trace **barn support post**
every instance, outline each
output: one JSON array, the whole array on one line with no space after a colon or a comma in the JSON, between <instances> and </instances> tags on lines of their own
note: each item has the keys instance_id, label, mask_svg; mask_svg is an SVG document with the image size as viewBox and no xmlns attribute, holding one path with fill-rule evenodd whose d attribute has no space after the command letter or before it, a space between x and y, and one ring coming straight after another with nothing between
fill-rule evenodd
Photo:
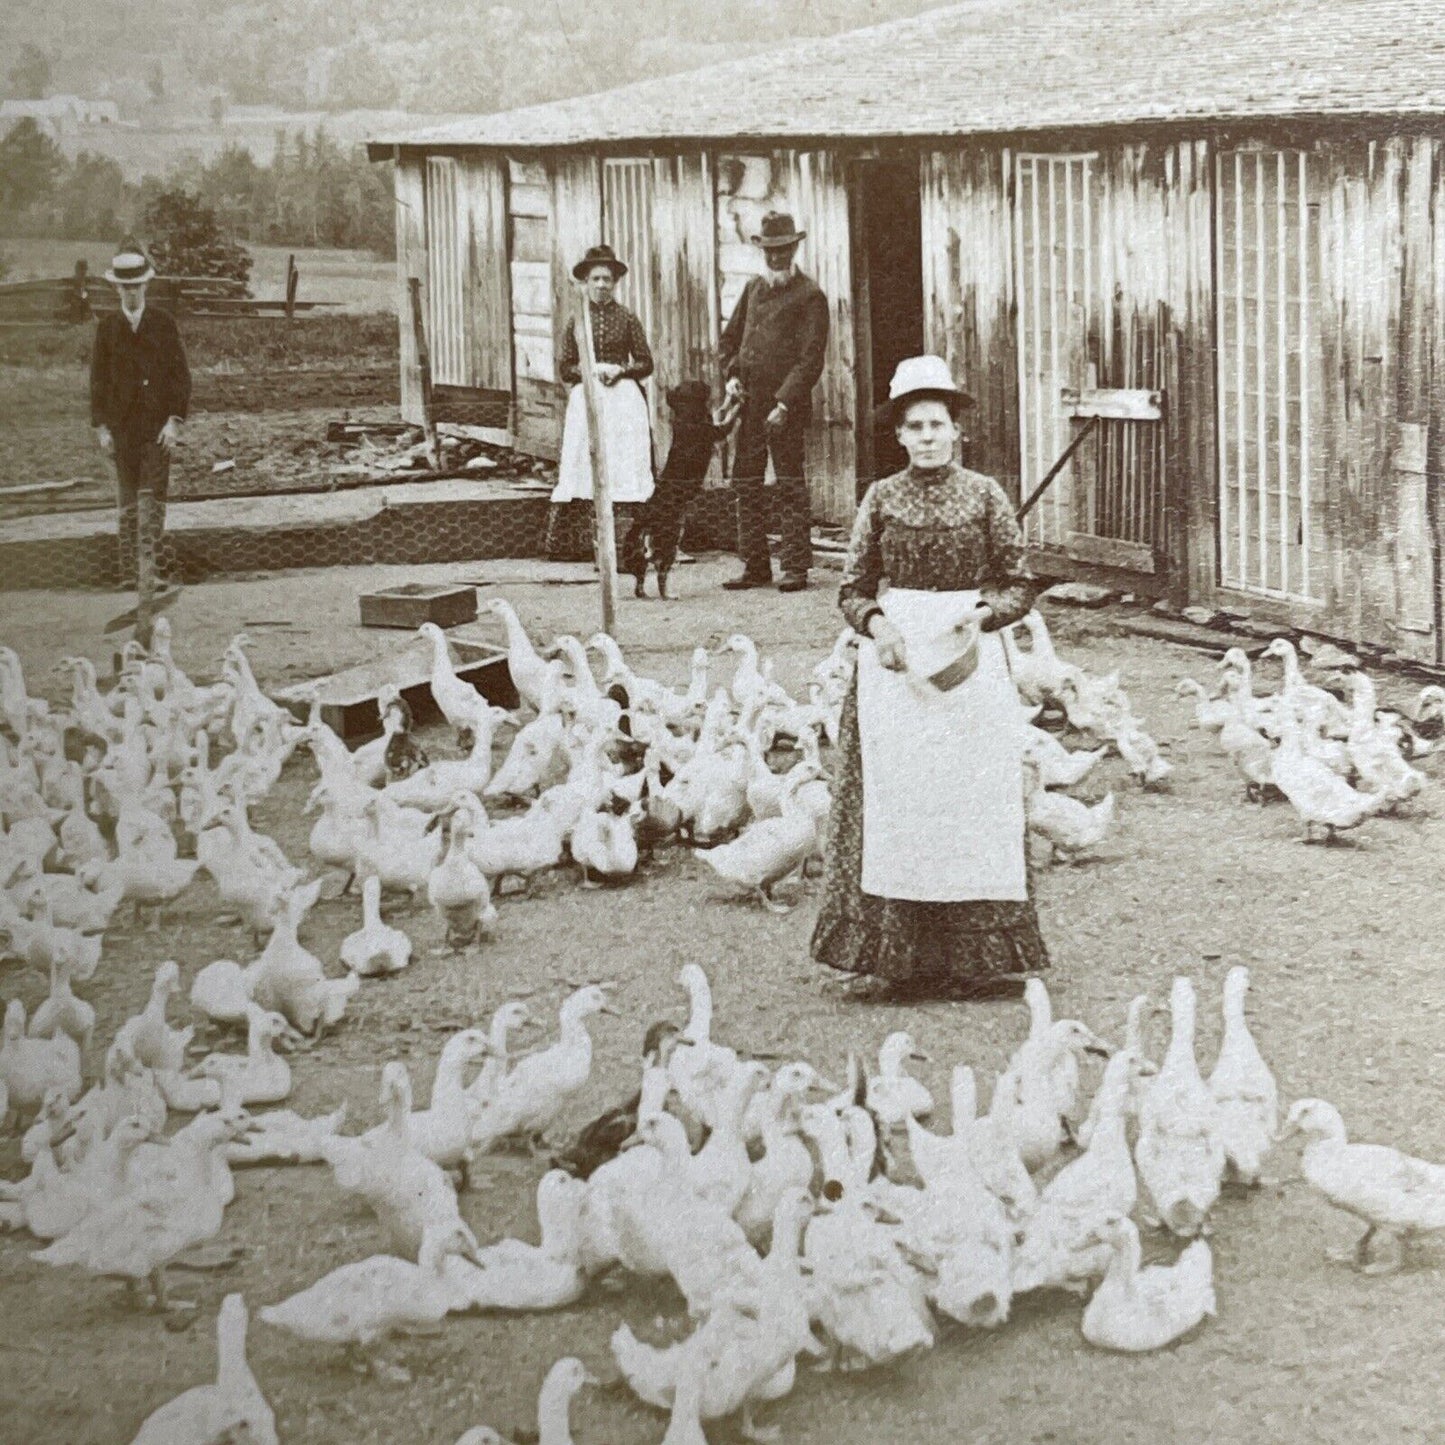
<instances>
[{"instance_id":1,"label":"barn support post","mask_svg":"<svg viewBox=\"0 0 1445 1445\"><path fill-rule=\"evenodd\" d=\"M588 297L579 292L579 362L587 422L595 523L595 548L601 595L601 630L610 636L616 636L617 584L615 526L605 437L600 424L600 395L594 360L594 342Z\"/></svg>"}]
</instances>

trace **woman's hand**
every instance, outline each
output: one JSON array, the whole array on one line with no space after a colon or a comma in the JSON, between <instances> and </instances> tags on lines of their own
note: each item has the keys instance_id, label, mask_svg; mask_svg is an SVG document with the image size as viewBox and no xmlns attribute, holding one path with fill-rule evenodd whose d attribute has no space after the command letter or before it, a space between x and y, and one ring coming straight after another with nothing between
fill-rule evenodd
<instances>
[{"instance_id":1,"label":"woman's hand","mask_svg":"<svg viewBox=\"0 0 1445 1445\"><path fill-rule=\"evenodd\" d=\"M868 624L869 635L874 640L879 661L886 669L901 672L907 669L906 651L903 636L897 627L882 613L875 613Z\"/></svg>"},{"instance_id":2,"label":"woman's hand","mask_svg":"<svg viewBox=\"0 0 1445 1445\"><path fill-rule=\"evenodd\" d=\"M600 362L595 365L595 373L599 381L606 386L612 386L620 379L623 373L623 368L615 363Z\"/></svg>"},{"instance_id":3,"label":"woman's hand","mask_svg":"<svg viewBox=\"0 0 1445 1445\"><path fill-rule=\"evenodd\" d=\"M993 609L988 604L980 602L976 604L955 623L955 630L961 632L971 629L977 629L982 630L994 616Z\"/></svg>"}]
</instances>

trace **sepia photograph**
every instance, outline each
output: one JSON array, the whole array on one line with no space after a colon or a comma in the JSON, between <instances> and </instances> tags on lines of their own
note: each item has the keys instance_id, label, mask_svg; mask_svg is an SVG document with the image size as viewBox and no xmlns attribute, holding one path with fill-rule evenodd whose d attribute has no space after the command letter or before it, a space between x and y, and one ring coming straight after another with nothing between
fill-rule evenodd
<instances>
[{"instance_id":1,"label":"sepia photograph","mask_svg":"<svg viewBox=\"0 0 1445 1445\"><path fill-rule=\"evenodd\" d=\"M1445 9L1386 0L540 0L540 4L290 0L53 0L0 15L0 1437L9 1445L1385 1445L1441 1439L1440 1297L1445 1271L1445 904Z\"/></svg>"}]
</instances>

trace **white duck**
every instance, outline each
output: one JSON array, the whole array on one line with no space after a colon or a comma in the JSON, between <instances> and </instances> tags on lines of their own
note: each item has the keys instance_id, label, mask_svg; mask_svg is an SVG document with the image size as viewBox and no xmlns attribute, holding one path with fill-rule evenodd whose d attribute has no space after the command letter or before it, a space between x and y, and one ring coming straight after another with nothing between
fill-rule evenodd
<instances>
[{"instance_id":1,"label":"white duck","mask_svg":"<svg viewBox=\"0 0 1445 1445\"><path fill-rule=\"evenodd\" d=\"M1029 635L1031 646L1026 650L1019 648L1014 627L1003 628L1001 633L1004 643L1011 677L1022 698L1030 704L1038 704L1059 696L1064 678L1074 670L1059 659L1045 620L1037 610L1032 610L1019 621Z\"/></svg>"},{"instance_id":2,"label":"white duck","mask_svg":"<svg viewBox=\"0 0 1445 1445\"><path fill-rule=\"evenodd\" d=\"M1321 1099L1301 1099L1291 1106L1281 1140L1300 1132L1306 1139L1301 1165L1305 1178L1329 1203L1363 1221L1368 1226L1352 1251L1330 1253L1332 1259L1351 1262L1367 1274L1384 1274L1400 1268L1406 1247L1418 1236L1445 1232L1445 1167L1403 1153L1391 1146L1349 1143L1342 1117L1336 1107ZM1402 1243L1398 1257L1371 1260L1371 1244L1380 1232Z\"/></svg>"},{"instance_id":3,"label":"white duck","mask_svg":"<svg viewBox=\"0 0 1445 1445\"><path fill-rule=\"evenodd\" d=\"M28 1031L31 1037L47 1039L59 1033L69 1036L84 1054L89 1048L96 1021L95 1007L74 994L71 988L71 967L56 958L50 966L50 989L46 999L39 1004L29 1020Z\"/></svg>"},{"instance_id":4,"label":"white duck","mask_svg":"<svg viewBox=\"0 0 1445 1445\"><path fill-rule=\"evenodd\" d=\"M512 1237L478 1250L476 1263L454 1257L447 1262L447 1281L470 1310L537 1311L564 1307L577 1302L586 1287L586 1277L580 1263L580 1216L588 1185L560 1170L550 1170L537 1185L536 1209L542 1240L535 1246Z\"/></svg>"},{"instance_id":5,"label":"white duck","mask_svg":"<svg viewBox=\"0 0 1445 1445\"><path fill-rule=\"evenodd\" d=\"M481 609L500 619L505 629L507 643L508 667L513 684L524 701L540 713L549 672L547 664L540 656L531 642L513 607L499 596L484 600Z\"/></svg>"},{"instance_id":6,"label":"white duck","mask_svg":"<svg viewBox=\"0 0 1445 1445\"><path fill-rule=\"evenodd\" d=\"M447 850L427 878L427 900L445 925L446 945L455 951L475 942L495 924L498 914L492 902L487 878L468 855L466 847L472 828L472 810L459 806L449 817Z\"/></svg>"},{"instance_id":7,"label":"white duck","mask_svg":"<svg viewBox=\"0 0 1445 1445\"><path fill-rule=\"evenodd\" d=\"M246 1355L248 1314L243 1295L234 1292L223 1299L217 1318L217 1375L214 1383L192 1387L152 1412L144 1422L131 1445L176 1445L180 1442L243 1439L253 1445L278 1445L274 1414L250 1368Z\"/></svg>"},{"instance_id":8,"label":"white duck","mask_svg":"<svg viewBox=\"0 0 1445 1445\"><path fill-rule=\"evenodd\" d=\"M774 912L787 912L790 906L775 899L772 889L789 877L801 874L818 847L817 824L813 813L799 796L800 787L821 777L819 768L803 763L791 770L782 786L778 817L765 817L751 824L734 840L703 850L700 855L722 879L749 888L763 905Z\"/></svg>"},{"instance_id":9,"label":"white duck","mask_svg":"<svg viewBox=\"0 0 1445 1445\"><path fill-rule=\"evenodd\" d=\"M1287 638L1275 637L1265 649L1262 656L1282 659L1284 678L1280 694L1300 723L1313 731L1335 738L1345 738L1349 733L1350 718L1342 704L1329 691L1303 680L1295 647Z\"/></svg>"},{"instance_id":10,"label":"white duck","mask_svg":"<svg viewBox=\"0 0 1445 1445\"><path fill-rule=\"evenodd\" d=\"M1229 1167L1236 1178L1246 1185L1257 1185L1278 1125L1278 1091L1274 1077L1261 1055L1245 1019L1244 1006L1250 983L1249 969L1241 965L1230 968L1223 989L1224 1030L1219 1054L1207 1085L1216 1105L1218 1126Z\"/></svg>"},{"instance_id":11,"label":"white duck","mask_svg":"<svg viewBox=\"0 0 1445 1445\"><path fill-rule=\"evenodd\" d=\"M49 1039L26 1037L26 1011L20 999L12 999L5 1008L3 1037L0 1041L0 1081L6 1092L9 1110L23 1117L39 1112L49 1090L59 1090L70 1102L78 1098L82 1088L81 1057L79 1046L67 1033L60 1033Z\"/></svg>"},{"instance_id":12,"label":"white duck","mask_svg":"<svg viewBox=\"0 0 1445 1445\"><path fill-rule=\"evenodd\" d=\"M675 980L688 991L690 1005L688 1021L667 1059L667 1078L686 1111L706 1127L712 1128L717 1120L718 1103L738 1065L736 1050L712 1040L713 1000L707 974L698 964L686 964L678 972Z\"/></svg>"},{"instance_id":13,"label":"white duck","mask_svg":"<svg viewBox=\"0 0 1445 1445\"><path fill-rule=\"evenodd\" d=\"M925 1119L931 1115L934 1105L933 1097L926 1086L907 1072L907 1062L927 1062L927 1054L920 1053L908 1031L894 1031L884 1040L878 1054L878 1071L867 1079L866 1105L885 1130L901 1129L909 1117Z\"/></svg>"},{"instance_id":14,"label":"white duck","mask_svg":"<svg viewBox=\"0 0 1445 1445\"><path fill-rule=\"evenodd\" d=\"M244 1056L214 1053L203 1058L194 1070L196 1077L214 1080L220 1084L222 1097L230 1103L247 1107L258 1104L275 1104L284 1101L291 1093L292 1077L290 1064L275 1052L274 1044L291 1032L290 1025L282 1015L264 1010L253 1004L249 1014L247 1052Z\"/></svg>"},{"instance_id":15,"label":"white duck","mask_svg":"<svg viewBox=\"0 0 1445 1445\"><path fill-rule=\"evenodd\" d=\"M260 1320L304 1340L343 1345L358 1356L375 1375L400 1384L411 1380L404 1369L382 1360L377 1352L392 1332L426 1330L441 1323L456 1300L446 1278L445 1267L448 1255L468 1248L466 1238L460 1231L429 1227L421 1241L417 1264L389 1255L377 1255L339 1267L296 1295L257 1311Z\"/></svg>"},{"instance_id":16,"label":"white duck","mask_svg":"<svg viewBox=\"0 0 1445 1445\"><path fill-rule=\"evenodd\" d=\"M584 810L571 831L570 847L573 858L581 868L583 887L595 886L593 874L604 881L616 882L635 874L639 860L639 852L636 834L636 822L642 808L635 806L620 812L610 808Z\"/></svg>"},{"instance_id":17,"label":"white duck","mask_svg":"<svg viewBox=\"0 0 1445 1445\"><path fill-rule=\"evenodd\" d=\"M1338 832L1354 828L1383 808L1389 800L1385 791L1362 793L1350 786L1328 766L1307 752L1299 722L1287 714L1282 720L1281 742L1273 754L1271 773L1274 784L1288 799L1304 823L1304 840L1312 842L1317 826L1325 829L1327 839L1333 840Z\"/></svg>"},{"instance_id":18,"label":"white duck","mask_svg":"<svg viewBox=\"0 0 1445 1445\"><path fill-rule=\"evenodd\" d=\"M1111 1057L1097 1095L1097 1118L1087 1149L1058 1172L1041 1191L1036 1210L1023 1229L1014 1263L1014 1288L1018 1293L1045 1288L1062 1288L1081 1293L1106 1270L1111 1252L1106 1245L1081 1243L1084 1236L1106 1215L1131 1213L1137 1201L1137 1179L1125 1132L1128 1091L1139 1066L1137 1057L1124 1048Z\"/></svg>"},{"instance_id":19,"label":"white duck","mask_svg":"<svg viewBox=\"0 0 1445 1445\"><path fill-rule=\"evenodd\" d=\"M1043 786L1038 765L1026 754L1023 761L1028 829L1049 844L1052 856L1071 863L1096 847L1107 835L1115 816L1115 796L1111 791L1097 804L1087 805L1065 794L1046 790Z\"/></svg>"},{"instance_id":20,"label":"white duck","mask_svg":"<svg viewBox=\"0 0 1445 1445\"><path fill-rule=\"evenodd\" d=\"M430 686L433 699L449 725L456 731L464 746L468 745L480 725L481 714L491 706L475 688L458 677L452 662L445 634L434 622L423 622L418 629L418 635L428 643L432 651Z\"/></svg>"},{"instance_id":21,"label":"white duck","mask_svg":"<svg viewBox=\"0 0 1445 1445\"><path fill-rule=\"evenodd\" d=\"M1113 1253L1105 1275L1085 1309L1082 1320L1083 1338L1096 1347L1129 1352L1145 1352L1165 1347L1216 1313L1212 1254L1207 1243L1198 1239L1188 1246L1173 1265L1140 1268L1140 1242L1136 1226L1124 1214L1113 1214L1093 1227L1090 1238L1108 1247Z\"/></svg>"},{"instance_id":22,"label":"white duck","mask_svg":"<svg viewBox=\"0 0 1445 1445\"><path fill-rule=\"evenodd\" d=\"M586 1086L591 1074L593 1050L586 1020L597 1013L612 1013L602 985L586 985L569 995L559 1010L559 1037L553 1045L519 1061L498 1083L493 1095L474 1123L473 1142L476 1152L484 1152L508 1135L522 1135L537 1141Z\"/></svg>"},{"instance_id":23,"label":"white duck","mask_svg":"<svg viewBox=\"0 0 1445 1445\"><path fill-rule=\"evenodd\" d=\"M340 947L340 960L350 971L363 977L387 976L402 971L411 963L412 941L405 932L385 923L381 913L381 881L372 874L363 881L362 892L363 921L360 928L347 935Z\"/></svg>"},{"instance_id":24,"label":"white duck","mask_svg":"<svg viewBox=\"0 0 1445 1445\"><path fill-rule=\"evenodd\" d=\"M305 1034L316 1036L341 1021L348 1003L360 987L360 976L349 972L339 979L327 979L321 959L298 942L299 924L318 899L322 881L314 880L288 894L284 912L248 979L253 1000L263 1008L282 1014L291 1025Z\"/></svg>"},{"instance_id":25,"label":"white duck","mask_svg":"<svg viewBox=\"0 0 1445 1445\"><path fill-rule=\"evenodd\" d=\"M406 1123L411 1145L442 1167L460 1171L464 1182L467 1177L467 1166L471 1148L471 1129L474 1110L464 1085L464 1076L468 1068L487 1053L488 1045L486 1033L475 1028L461 1030L447 1038L442 1048L433 1078L429 1108L410 1112ZM383 1124L363 1135L363 1139L381 1142L389 1124Z\"/></svg>"},{"instance_id":26,"label":"white duck","mask_svg":"<svg viewBox=\"0 0 1445 1445\"><path fill-rule=\"evenodd\" d=\"M1033 760L1037 768L1041 784L1045 788L1068 788L1084 780L1107 751L1107 747L1102 746L1091 751L1070 751L1054 735L1030 724L1024 731L1024 754Z\"/></svg>"},{"instance_id":27,"label":"white duck","mask_svg":"<svg viewBox=\"0 0 1445 1445\"><path fill-rule=\"evenodd\" d=\"M1226 1159L1217 1106L1198 1069L1194 1047L1196 1002L1194 987L1187 978L1175 978L1170 996L1171 1036L1164 1060L1140 1107L1139 1136L1134 1154L1140 1173L1163 1223L1175 1234L1187 1237L1200 1233L1219 1194Z\"/></svg>"}]
</instances>

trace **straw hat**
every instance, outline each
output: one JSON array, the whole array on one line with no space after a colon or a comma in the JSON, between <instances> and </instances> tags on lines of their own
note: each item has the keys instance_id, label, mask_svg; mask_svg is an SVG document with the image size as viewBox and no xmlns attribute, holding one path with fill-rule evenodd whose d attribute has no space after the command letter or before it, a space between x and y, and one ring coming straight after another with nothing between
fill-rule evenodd
<instances>
[{"instance_id":1,"label":"straw hat","mask_svg":"<svg viewBox=\"0 0 1445 1445\"><path fill-rule=\"evenodd\" d=\"M944 403L955 419L964 408L974 405L974 398L960 388L954 380L947 363L943 358L935 355L922 355L903 359L899 362L890 383L887 406L889 418L896 426L908 404L920 400L938 400Z\"/></svg>"},{"instance_id":2,"label":"straw hat","mask_svg":"<svg viewBox=\"0 0 1445 1445\"><path fill-rule=\"evenodd\" d=\"M104 275L106 281L115 285L136 285L148 282L155 277L156 273L148 257L139 244L131 238L127 238L116 253Z\"/></svg>"}]
</instances>

